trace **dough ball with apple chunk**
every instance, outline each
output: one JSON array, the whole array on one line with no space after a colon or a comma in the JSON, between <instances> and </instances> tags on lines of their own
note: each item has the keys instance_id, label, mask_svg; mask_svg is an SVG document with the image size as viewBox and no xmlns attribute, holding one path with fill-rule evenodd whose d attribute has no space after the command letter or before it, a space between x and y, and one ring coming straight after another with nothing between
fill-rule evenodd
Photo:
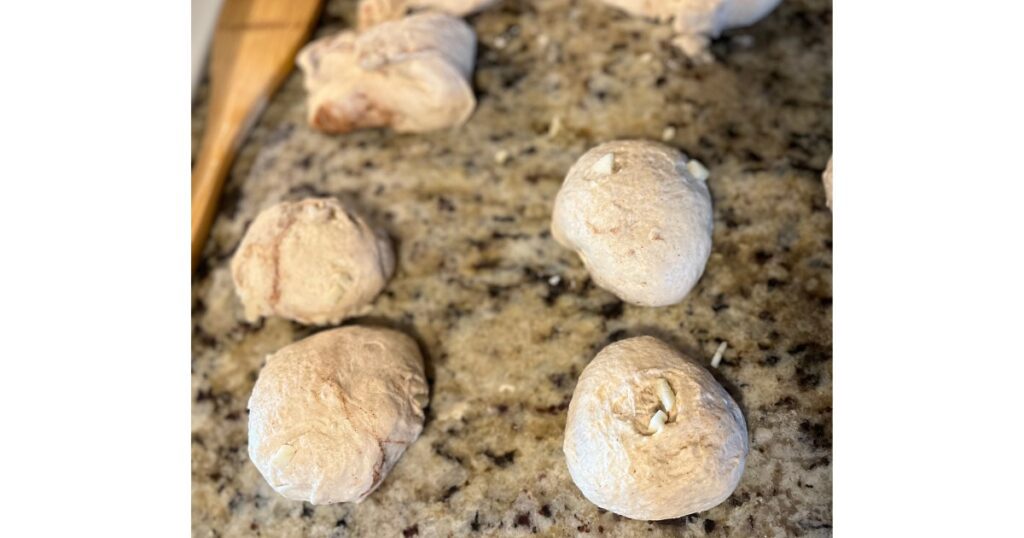
<instances>
[{"instance_id":1,"label":"dough ball with apple chunk","mask_svg":"<svg viewBox=\"0 0 1024 538\"><path fill-rule=\"evenodd\" d=\"M616 342L602 349L581 374L569 406L563 449L571 477L586 498L601 508L632 519L645 520L672 519L708 509L724 501L736 488L742 475L749 446L745 420L735 402L707 370L654 337L637 337Z\"/></svg>"},{"instance_id":2,"label":"dough ball with apple chunk","mask_svg":"<svg viewBox=\"0 0 1024 538\"><path fill-rule=\"evenodd\" d=\"M318 504L361 501L379 486L409 445L418 437L422 429L428 394L421 355L415 342L406 335L389 329L350 326L322 332L285 347L269 357L258 378L249 401L249 456L262 475L275 491L288 498Z\"/></svg>"},{"instance_id":3,"label":"dough ball with apple chunk","mask_svg":"<svg viewBox=\"0 0 1024 538\"><path fill-rule=\"evenodd\" d=\"M359 215L336 199L329 198L280 203L262 211L248 228L231 263L231 271L236 290L242 302L247 320L254 321L263 316L276 315L303 323L320 325L336 323L347 317L360 314L381 291L394 270L394 256L391 243L386 234L373 228Z\"/></svg>"},{"instance_id":4,"label":"dough ball with apple chunk","mask_svg":"<svg viewBox=\"0 0 1024 538\"><path fill-rule=\"evenodd\" d=\"M570 169L554 203L551 230L556 241L577 252L596 284L627 302L643 306L665 306L680 302L698 281L703 272L711 251L713 220L710 194L706 185L708 171L702 164L665 145L653 142L628 140L604 143L586 152Z\"/></svg>"}]
</instances>

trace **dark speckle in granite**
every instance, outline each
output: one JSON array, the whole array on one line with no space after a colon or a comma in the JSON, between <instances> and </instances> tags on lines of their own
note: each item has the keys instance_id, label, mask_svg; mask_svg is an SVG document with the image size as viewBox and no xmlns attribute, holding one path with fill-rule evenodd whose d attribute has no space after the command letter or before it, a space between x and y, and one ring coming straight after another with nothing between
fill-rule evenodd
<instances>
[{"instance_id":1,"label":"dark speckle in granite","mask_svg":"<svg viewBox=\"0 0 1024 538\"><path fill-rule=\"evenodd\" d=\"M399 135L378 129L331 137L306 128L302 79L294 72L264 111L233 165L203 259L193 277L192 340L192 527L194 536L493 536L533 534L548 536L830 536L832 521L831 218L819 177L831 152L831 3L827 0L787 0L760 24L726 33L714 43L715 65L694 65L667 44L670 27L630 16L593 0L506 0L468 19L481 41L473 81L479 104L472 118L461 128L420 135ZM381 225L397 244L396 274L365 316L345 323L387 323L415 336L426 356L431 395L427 424L378 490L361 503L313 507L284 499L271 490L248 459L246 401L267 354L319 330L276 319L244 324L227 265L246 228L259 211L273 203L310 196L338 196ZM568 474L561 449L566 412L578 374L605 344L639 334L657 335L699 360L708 360L720 342L729 343L725 358L713 373L744 408L752 447L740 486L726 502L706 512L664 522L633 521L599 509L581 496ZM671 126L670 144L707 164L715 214L713 249L704 276L683 303L661 309L630 306L594 285L577 257L551 240L549 229L551 205L566 171L585 150L604 141L633 137L659 140ZM354 22L354 0L328 1L315 34L328 35ZM208 103L201 85L193 115L193 147L197 147Z\"/></svg>"},{"instance_id":2,"label":"dark speckle in granite","mask_svg":"<svg viewBox=\"0 0 1024 538\"><path fill-rule=\"evenodd\" d=\"M514 463L516 454L516 450L513 450L499 454L494 453L490 450L486 450L484 453L495 465L501 468L505 468Z\"/></svg>"},{"instance_id":3,"label":"dark speckle in granite","mask_svg":"<svg viewBox=\"0 0 1024 538\"><path fill-rule=\"evenodd\" d=\"M460 487L457 485L451 486L447 489L446 489L441 497L441 500L446 500L459 491Z\"/></svg>"},{"instance_id":4,"label":"dark speckle in granite","mask_svg":"<svg viewBox=\"0 0 1024 538\"><path fill-rule=\"evenodd\" d=\"M621 300L617 300L604 304L600 308L600 313L605 319L612 320L621 317L623 312L624 304Z\"/></svg>"}]
</instances>

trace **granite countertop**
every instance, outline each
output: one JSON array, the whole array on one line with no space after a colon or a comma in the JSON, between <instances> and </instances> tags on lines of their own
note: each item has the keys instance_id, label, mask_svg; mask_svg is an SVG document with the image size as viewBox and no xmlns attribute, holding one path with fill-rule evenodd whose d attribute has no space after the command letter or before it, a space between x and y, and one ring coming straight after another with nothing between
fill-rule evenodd
<instances>
[{"instance_id":1,"label":"granite countertop","mask_svg":"<svg viewBox=\"0 0 1024 538\"><path fill-rule=\"evenodd\" d=\"M713 46L718 63L696 67L666 44L670 28L637 19L592 0L503 0L490 11L468 18L480 41L474 84L479 108L462 128L417 136L368 131L341 136L322 135L305 126L301 77L295 72L270 103L233 166L205 255L193 279L192 412L192 526L194 536L456 536L466 535L751 536L831 536L832 510L831 219L819 177L831 152L831 3L817 0L788 0L757 26L728 33ZM425 353L432 394L424 430L377 491L361 504L318 506L285 500L270 489L247 458L247 399L266 355L317 330L277 318L247 325L232 286L227 264L245 229L259 210L279 201L329 195L351 201L390 233L397 246L397 272L367 316L348 321L397 327L418 339ZM561 449L567 406L579 373L601 347L619 338L652 334L705 361L723 340L729 346L715 375L741 404L749 426L751 450L740 486L726 502L706 512L664 522L632 521L601 510L584 499L569 477ZM604 141L631 137L664 140L708 165L715 218L713 251L701 281L681 304L660 309L626 305L593 284L576 255L553 242L548 229L552 202L569 166L587 149ZM315 33L325 35L353 24L354 2L329 2ZM198 146L206 108L204 84L193 112L194 148Z\"/></svg>"}]
</instances>

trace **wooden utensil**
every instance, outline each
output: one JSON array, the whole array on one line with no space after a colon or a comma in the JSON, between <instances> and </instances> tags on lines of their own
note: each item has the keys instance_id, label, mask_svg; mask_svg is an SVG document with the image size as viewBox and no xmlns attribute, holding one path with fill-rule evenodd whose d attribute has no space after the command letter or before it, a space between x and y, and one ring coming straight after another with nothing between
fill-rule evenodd
<instances>
[{"instance_id":1,"label":"wooden utensil","mask_svg":"<svg viewBox=\"0 0 1024 538\"><path fill-rule=\"evenodd\" d=\"M320 0L225 0L214 35L210 63L210 103L198 160L192 172L192 269L197 266L212 222L223 183L238 148L273 93L292 70L297 51L305 42L319 12Z\"/></svg>"}]
</instances>

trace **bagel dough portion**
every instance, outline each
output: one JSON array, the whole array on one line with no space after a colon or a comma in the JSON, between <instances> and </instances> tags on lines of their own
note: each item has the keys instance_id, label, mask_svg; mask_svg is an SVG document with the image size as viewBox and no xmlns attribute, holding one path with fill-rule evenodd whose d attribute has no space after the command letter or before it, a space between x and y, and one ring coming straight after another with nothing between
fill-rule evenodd
<instances>
[{"instance_id":1,"label":"bagel dough portion","mask_svg":"<svg viewBox=\"0 0 1024 538\"><path fill-rule=\"evenodd\" d=\"M428 394L421 355L415 342L408 336L389 329L349 326L319 333L285 347L269 357L258 378L249 401L249 456L271 488L287 498L317 504L360 502L379 486L409 445L418 437L422 429Z\"/></svg>"},{"instance_id":2,"label":"bagel dough portion","mask_svg":"<svg viewBox=\"0 0 1024 538\"><path fill-rule=\"evenodd\" d=\"M729 497L739 483L749 448L745 419L735 402L707 370L656 338L644 336L622 340L603 348L581 374L569 406L563 449L571 477L587 499L602 508L632 519L660 520L680 517L714 507Z\"/></svg>"},{"instance_id":3,"label":"bagel dough portion","mask_svg":"<svg viewBox=\"0 0 1024 538\"><path fill-rule=\"evenodd\" d=\"M643 306L665 306L680 302L698 281L710 256L713 225L711 199L705 182L708 172L700 163L663 144L646 141L615 141L600 145L588 151L571 167L555 201L551 229L557 242L577 252L596 284L628 302Z\"/></svg>"},{"instance_id":4,"label":"bagel dough portion","mask_svg":"<svg viewBox=\"0 0 1024 538\"><path fill-rule=\"evenodd\" d=\"M725 30L752 25L766 16L777 7L781 0L603 0L604 2L635 15L664 21L671 20L674 34L673 44L689 57L704 62L713 60L709 49L711 39L716 38Z\"/></svg>"},{"instance_id":5,"label":"bagel dough portion","mask_svg":"<svg viewBox=\"0 0 1024 538\"><path fill-rule=\"evenodd\" d=\"M442 13L425 12L383 22L360 32L349 30L312 41L301 50L295 61L302 72L307 95L308 121L312 127L327 133L343 133L366 128L389 127L396 132L423 132L457 126L467 121L475 108L476 102L471 83L476 54L476 36L472 28L462 20Z\"/></svg>"},{"instance_id":6,"label":"bagel dough portion","mask_svg":"<svg viewBox=\"0 0 1024 538\"><path fill-rule=\"evenodd\" d=\"M363 30L389 20L396 20L407 16L410 11L435 11L459 17L463 17L483 10L495 4L498 0L360 0L357 9L358 29Z\"/></svg>"},{"instance_id":7,"label":"bagel dough portion","mask_svg":"<svg viewBox=\"0 0 1024 538\"><path fill-rule=\"evenodd\" d=\"M248 228L231 263L231 273L248 321L255 321L264 316L276 315L307 324L332 324L359 313L380 293L393 272L395 263L391 242L384 232L372 229L362 217L332 198L280 203L262 211Z\"/></svg>"}]
</instances>

